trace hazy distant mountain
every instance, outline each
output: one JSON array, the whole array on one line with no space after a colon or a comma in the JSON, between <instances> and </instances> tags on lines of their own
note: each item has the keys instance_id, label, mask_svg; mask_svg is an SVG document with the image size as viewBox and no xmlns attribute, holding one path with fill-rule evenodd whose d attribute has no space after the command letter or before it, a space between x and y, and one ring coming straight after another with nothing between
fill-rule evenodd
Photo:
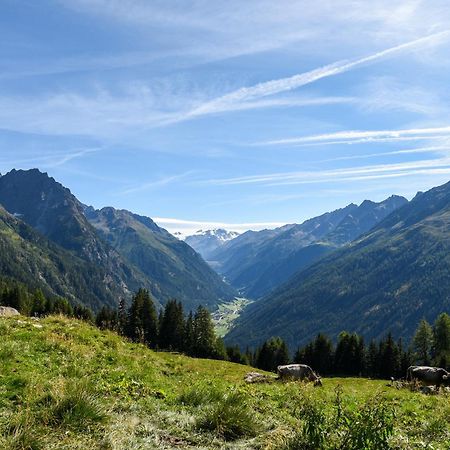
<instances>
[{"instance_id":1,"label":"hazy distant mountain","mask_svg":"<svg viewBox=\"0 0 450 450\"><path fill-rule=\"evenodd\" d=\"M213 253L223 246L227 242L239 236L239 233L222 229L215 229L211 230L199 230L193 235L187 236L184 241L201 254L204 259L208 261Z\"/></svg>"},{"instance_id":2,"label":"hazy distant mountain","mask_svg":"<svg viewBox=\"0 0 450 450\"><path fill-rule=\"evenodd\" d=\"M281 284L297 271L313 263L331 251L351 241L374 226L390 213L407 202L403 197L393 196L380 203L365 201L359 206L352 204L345 207L308 220L300 224L289 225L273 230L245 233L222 247L211 255L211 260L216 261L218 270L238 289L245 295L251 298L259 298Z\"/></svg>"},{"instance_id":3,"label":"hazy distant mountain","mask_svg":"<svg viewBox=\"0 0 450 450\"><path fill-rule=\"evenodd\" d=\"M118 210L108 207L97 211L92 208L85 208L86 215L91 224L96 228L101 237L120 253L124 258L135 266L153 282L153 289L154 295L163 300L175 298L183 302L186 310L193 309L201 304L213 309L219 303L233 298L236 294L235 290L229 285L225 283L191 247L173 236L168 232L158 226L149 218L137 215L125 210Z\"/></svg>"},{"instance_id":4,"label":"hazy distant mountain","mask_svg":"<svg viewBox=\"0 0 450 450\"><path fill-rule=\"evenodd\" d=\"M96 211L81 204L71 192L46 174L35 169L30 171L14 170L0 177L0 203L9 213L27 224L50 241L53 247L64 252L64 261L68 267L83 260L92 270L91 282L84 278L85 287L92 295L80 296L85 303L97 309L102 304L117 304L119 297L128 297L140 287L148 288L159 302L173 296L185 302L188 309L201 303L212 308L221 301L232 298L235 291L221 280L194 250L159 227L150 219L110 208ZM77 291L68 288L72 295L77 295ZM94 225L88 222L87 215ZM10 270L9 276L14 277Z\"/></svg>"},{"instance_id":5,"label":"hazy distant mountain","mask_svg":"<svg viewBox=\"0 0 450 450\"><path fill-rule=\"evenodd\" d=\"M437 314L450 311L450 183L416 196L410 203L397 209L361 238L327 256L312 266L300 272L265 298L251 305L245 310L236 327L228 336L229 340L244 345L255 345L275 334L286 339L292 348L311 339L319 332L325 332L334 337L342 330L355 331L369 338L379 338L389 330L399 337L410 338L422 316L433 322Z\"/></svg>"}]
</instances>

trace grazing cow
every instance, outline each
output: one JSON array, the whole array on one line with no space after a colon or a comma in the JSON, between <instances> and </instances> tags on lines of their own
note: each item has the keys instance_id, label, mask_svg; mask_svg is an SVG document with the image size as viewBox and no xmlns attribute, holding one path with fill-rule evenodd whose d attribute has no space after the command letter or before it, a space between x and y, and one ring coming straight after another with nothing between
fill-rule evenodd
<instances>
[{"instance_id":1,"label":"grazing cow","mask_svg":"<svg viewBox=\"0 0 450 450\"><path fill-rule=\"evenodd\" d=\"M410 381L416 380L421 382L423 384L429 386L433 385L439 387L443 384L450 384L450 373L442 368L423 366L410 366L407 370L407 380Z\"/></svg>"},{"instance_id":2,"label":"grazing cow","mask_svg":"<svg viewBox=\"0 0 450 450\"><path fill-rule=\"evenodd\" d=\"M322 385L321 378L312 370L310 366L303 364L292 364L288 365L282 365L277 367L277 373L281 379L285 378L289 378L301 380L306 380L314 382L314 385Z\"/></svg>"}]
</instances>

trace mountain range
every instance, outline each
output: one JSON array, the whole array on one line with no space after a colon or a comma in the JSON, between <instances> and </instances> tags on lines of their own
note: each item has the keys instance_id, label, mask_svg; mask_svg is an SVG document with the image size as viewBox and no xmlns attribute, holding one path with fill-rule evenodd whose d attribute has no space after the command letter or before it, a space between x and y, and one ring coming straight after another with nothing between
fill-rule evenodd
<instances>
[{"instance_id":1,"label":"mountain range","mask_svg":"<svg viewBox=\"0 0 450 450\"><path fill-rule=\"evenodd\" d=\"M349 244L324 257L316 263L297 273L286 282L264 298L247 307L227 337L228 342L238 343L242 346L257 345L271 336L282 336L292 348L310 340L319 332L323 332L334 338L343 330L358 332L367 338L380 338L390 331L396 336L409 340L422 317L432 322L440 312L450 312L450 182L424 193L420 193L410 202L398 208L373 228Z\"/></svg>"},{"instance_id":2,"label":"mountain range","mask_svg":"<svg viewBox=\"0 0 450 450\"><path fill-rule=\"evenodd\" d=\"M404 197L392 196L378 203L367 200L359 205L353 204L308 220L300 224L287 225L273 230L248 231L221 246L209 255L208 261L236 288L245 296L256 299L265 295L291 277L294 273L318 260L325 255L350 242L373 227L396 209L408 202Z\"/></svg>"},{"instance_id":3,"label":"mountain range","mask_svg":"<svg viewBox=\"0 0 450 450\"><path fill-rule=\"evenodd\" d=\"M99 209L84 205L65 187L46 174L35 169L12 171L0 177L0 277L17 280L32 288L42 288L46 294L66 297L74 303L80 302L97 311L104 305L116 306L120 298L128 299L140 286L148 289L160 305L173 297L183 302L186 311L203 304L211 310L235 298L239 291L257 300L245 308L226 337L228 343L255 347L271 336L280 336L293 348L310 340L320 331L334 338L343 330L358 332L367 339L383 337L387 331L408 340L422 317L432 322L440 312L450 312L450 183L419 194L409 202L402 197L392 196L379 203L366 200L359 205L352 204L298 224L289 224L273 230L251 231L238 235L222 230L200 231L185 242L161 228L150 218L110 207ZM212 265L215 261L219 276L187 242L199 249Z\"/></svg>"},{"instance_id":4,"label":"mountain range","mask_svg":"<svg viewBox=\"0 0 450 450\"><path fill-rule=\"evenodd\" d=\"M0 204L2 208L2 245L6 250L0 254L0 264L6 266L6 260L17 262L1 273L31 284L41 283L52 293L78 299L95 310L104 304L116 305L120 297L130 298L131 294L140 287L148 288L158 303L173 297L183 301L187 310L196 308L200 303L213 309L220 303L232 299L236 292L216 274L193 249L156 225L151 219L111 208L107 208L97 211L82 204L70 191L52 178L36 169L27 171L14 170L0 177ZM20 257L18 248L26 252ZM22 267L19 260L25 260Z\"/></svg>"},{"instance_id":5,"label":"mountain range","mask_svg":"<svg viewBox=\"0 0 450 450\"><path fill-rule=\"evenodd\" d=\"M228 231L224 229L214 229L210 230L199 230L193 235L187 236L184 241L193 248L208 262L212 254L220 248L224 246L226 242L228 242L237 237L239 233L232 231Z\"/></svg>"}]
</instances>

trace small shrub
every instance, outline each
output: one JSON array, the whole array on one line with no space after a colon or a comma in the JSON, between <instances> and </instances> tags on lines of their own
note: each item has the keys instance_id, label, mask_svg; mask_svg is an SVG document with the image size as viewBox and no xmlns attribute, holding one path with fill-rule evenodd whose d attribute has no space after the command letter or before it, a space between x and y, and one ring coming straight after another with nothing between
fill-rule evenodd
<instances>
[{"instance_id":1,"label":"small shrub","mask_svg":"<svg viewBox=\"0 0 450 450\"><path fill-rule=\"evenodd\" d=\"M249 407L242 394L232 392L223 395L219 401L210 405L206 410L202 417L197 420L197 428L214 432L219 436L225 440L230 441L238 439L242 437L251 437L256 435L258 429L258 425L255 421L253 412Z\"/></svg>"}]
</instances>

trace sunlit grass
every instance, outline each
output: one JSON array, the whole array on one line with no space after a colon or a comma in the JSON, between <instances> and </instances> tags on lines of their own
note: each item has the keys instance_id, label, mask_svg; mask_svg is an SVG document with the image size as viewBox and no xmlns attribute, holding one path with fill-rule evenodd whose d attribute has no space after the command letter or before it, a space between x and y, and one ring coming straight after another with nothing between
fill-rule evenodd
<instances>
[{"instance_id":1,"label":"sunlit grass","mask_svg":"<svg viewBox=\"0 0 450 450\"><path fill-rule=\"evenodd\" d=\"M141 345L127 342L113 333L100 331L81 322L54 316L40 321L20 317L0 320L0 449L84 449L88 448L117 449L171 448L278 449L301 442L307 417L303 406L309 402L330 421L336 411L336 388L341 392L342 403L352 418L376 397L393 412L393 432L388 441L394 449L430 448L447 450L450 439L450 397L446 394L431 396L392 387L386 381L351 378L325 378L323 389L297 382L258 384L245 384L243 377L251 368L221 361L195 359L176 354L154 352Z\"/></svg>"}]
</instances>

